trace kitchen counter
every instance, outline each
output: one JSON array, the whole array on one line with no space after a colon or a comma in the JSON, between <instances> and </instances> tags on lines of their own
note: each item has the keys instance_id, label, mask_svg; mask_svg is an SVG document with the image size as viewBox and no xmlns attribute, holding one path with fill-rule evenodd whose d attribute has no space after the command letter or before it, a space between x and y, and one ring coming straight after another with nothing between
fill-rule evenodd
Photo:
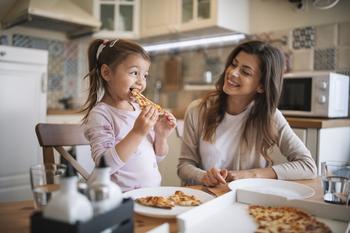
<instances>
[{"instance_id":1,"label":"kitchen counter","mask_svg":"<svg viewBox=\"0 0 350 233\"><path fill-rule=\"evenodd\" d=\"M327 128L346 127L350 127L350 118L333 119L323 118L312 118L292 117L286 117L286 118L292 128Z\"/></svg>"},{"instance_id":2,"label":"kitchen counter","mask_svg":"<svg viewBox=\"0 0 350 233\"><path fill-rule=\"evenodd\" d=\"M47 111L47 115L67 115L78 114L82 114L80 109L48 109Z\"/></svg>"}]
</instances>

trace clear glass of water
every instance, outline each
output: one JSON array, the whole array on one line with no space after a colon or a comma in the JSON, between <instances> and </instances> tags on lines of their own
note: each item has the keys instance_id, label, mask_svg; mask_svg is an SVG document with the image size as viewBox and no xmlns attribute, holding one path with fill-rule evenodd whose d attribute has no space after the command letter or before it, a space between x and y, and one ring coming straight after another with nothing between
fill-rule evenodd
<instances>
[{"instance_id":1,"label":"clear glass of water","mask_svg":"<svg viewBox=\"0 0 350 233\"><path fill-rule=\"evenodd\" d=\"M33 194L34 205L35 209L40 210L46 205L51 197L53 192L57 191L60 187L59 184L61 176L65 173L66 169L66 165L62 164L56 164L48 163L46 164L37 164L30 167L30 177L31 187Z\"/></svg>"},{"instance_id":2,"label":"clear glass of water","mask_svg":"<svg viewBox=\"0 0 350 233\"><path fill-rule=\"evenodd\" d=\"M324 193L323 197L325 202L333 203L338 204L343 204L350 205L350 161L328 161L321 163L321 170L322 182Z\"/></svg>"}]
</instances>

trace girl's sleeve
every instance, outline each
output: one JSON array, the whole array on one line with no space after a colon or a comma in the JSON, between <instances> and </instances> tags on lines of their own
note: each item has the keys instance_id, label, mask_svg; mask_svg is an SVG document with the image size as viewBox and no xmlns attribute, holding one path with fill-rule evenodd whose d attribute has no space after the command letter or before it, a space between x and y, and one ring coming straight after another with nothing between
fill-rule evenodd
<instances>
[{"instance_id":1,"label":"girl's sleeve","mask_svg":"<svg viewBox=\"0 0 350 233\"><path fill-rule=\"evenodd\" d=\"M90 143L91 149L92 157L96 165L98 164L102 155L104 155L107 163L111 169L111 173L115 172L125 165L125 164L120 158L118 154L115 149L115 145L119 142L116 139L115 131L118 131L118 129L114 130L111 121L105 113L97 111L91 111L87 122L84 126L85 137L87 138Z\"/></svg>"},{"instance_id":2,"label":"girl's sleeve","mask_svg":"<svg viewBox=\"0 0 350 233\"><path fill-rule=\"evenodd\" d=\"M304 144L300 139L294 132L290 126L287 121L278 109L275 116L279 136L278 141L278 146L282 154L287 158L288 162L272 166L277 175L278 179L288 180L309 179L315 178L317 174L317 168L309 150L308 150Z\"/></svg>"},{"instance_id":3,"label":"girl's sleeve","mask_svg":"<svg viewBox=\"0 0 350 233\"><path fill-rule=\"evenodd\" d=\"M177 169L178 176L179 176L184 184L189 184L193 185L196 184L200 184L202 177L207 173L201 167L201 161L198 148L199 146L199 129L198 114L195 113L196 107L192 105L190 105L185 115L184 122L184 126L183 139L181 147L181 153L179 157L179 161Z\"/></svg>"}]
</instances>

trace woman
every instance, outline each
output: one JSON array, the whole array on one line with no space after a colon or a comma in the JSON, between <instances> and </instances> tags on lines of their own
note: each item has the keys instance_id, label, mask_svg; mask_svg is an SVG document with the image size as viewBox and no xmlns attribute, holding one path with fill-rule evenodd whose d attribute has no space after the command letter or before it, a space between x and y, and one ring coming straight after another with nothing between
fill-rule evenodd
<instances>
[{"instance_id":1,"label":"woman","mask_svg":"<svg viewBox=\"0 0 350 233\"><path fill-rule=\"evenodd\" d=\"M185 114L183 142L178 167L178 175L185 184L201 184L212 186L238 179L247 178L265 178L293 180L314 178L316 174L316 166L311 156L310 152L292 130L286 120L277 108L282 88L282 78L284 67L284 57L280 51L266 43L259 41L249 41L239 45L230 53L224 70L216 84L216 90L210 93L201 100L196 100L190 104ZM274 166L268 153L274 144L278 146L283 155L287 158L288 162Z\"/></svg>"}]
</instances>

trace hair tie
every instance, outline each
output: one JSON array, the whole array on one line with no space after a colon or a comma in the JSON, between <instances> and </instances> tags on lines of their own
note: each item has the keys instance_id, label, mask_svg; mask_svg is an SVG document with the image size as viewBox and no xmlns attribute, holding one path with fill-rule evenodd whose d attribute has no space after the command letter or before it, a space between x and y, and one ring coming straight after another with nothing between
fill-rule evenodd
<instances>
[{"instance_id":1,"label":"hair tie","mask_svg":"<svg viewBox=\"0 0 350 233\"><path fill-rule=\"evenodd\" d=\"M116 43L117 43L119 39L116 39L110 43L109 47L113 47L115 44Z\"/></svg>"},{"instance_id":2,"label":"hair tie","mask_svg":"<svg viewBox=\"0 0 350 233\"><path fill-rule=\"evenodd\" d=\"M106 44L107 44L109 40L104 40L99 46L96 53L96 58L98 61L99 56L102 51L106 46Z\"/></svg>"},{"instance_id":3,"label":"hair tie","mask_svg":"<svg viewBox=\"0 0 350 233\"><path fill-rule=\"evenodd\" d=\"M96 58L98 61L99 56L102 51L106 46L109 41L110 40L104 40L99 46L97 51L96 54ZM113 47L115 44L119 39L116 39L110 43L109 46L109 47Z\"/></svg>"}]
</instances>

